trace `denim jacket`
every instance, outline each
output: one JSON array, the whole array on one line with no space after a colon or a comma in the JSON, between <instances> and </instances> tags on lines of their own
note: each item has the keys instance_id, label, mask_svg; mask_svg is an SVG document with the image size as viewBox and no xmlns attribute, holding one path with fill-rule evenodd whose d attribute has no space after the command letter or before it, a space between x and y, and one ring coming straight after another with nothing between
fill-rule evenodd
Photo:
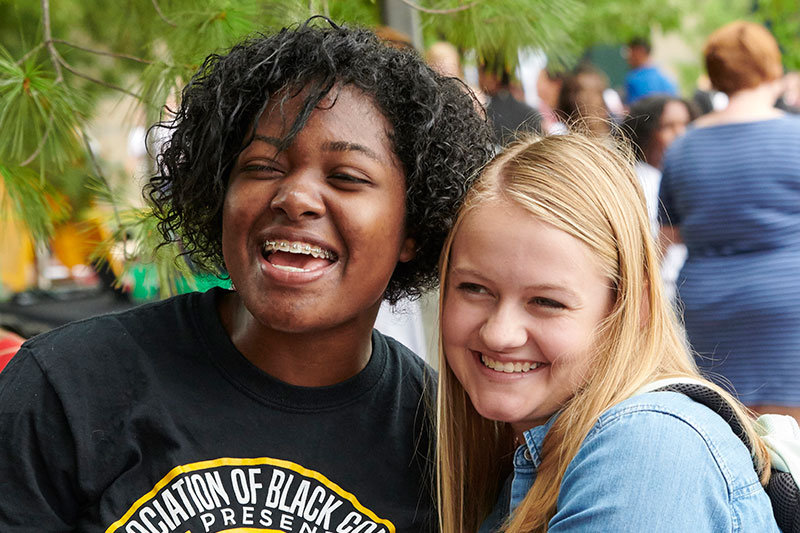
<instances>
[{"instance_id":1,"label":"denim jacket","mask_svg":"<svg viewBox=\"0 0 800 533\"><path fill-rule=\"evenodd\" d=\"M601 415L567 468L561 483L556 513L549 523L548 533L578 532L717 533L735 532L750 533L780 533L773 516L771 504L756 475L749 451L721 417L709 409L681 394L672 392L654 392L632 397L609 409ZM480 528L479 533L494 532L523 499L535 480L543 439L555 420L555 416L544 425L535 427L524 433L525 443L516 450L514 457L514 471L507 481L492 512Z\"/></svg>"}]
</instances>

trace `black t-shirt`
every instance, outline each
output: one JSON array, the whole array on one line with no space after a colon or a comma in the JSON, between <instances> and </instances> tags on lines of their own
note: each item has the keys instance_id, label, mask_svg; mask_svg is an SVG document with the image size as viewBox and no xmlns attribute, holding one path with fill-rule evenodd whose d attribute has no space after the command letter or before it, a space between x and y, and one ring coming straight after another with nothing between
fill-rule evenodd
<instances>
[{"instance_id":1,"label":"black t-shirt","mask_svg":"<svg viewBox=\"0 0 800 533\"><path fill-rule=\"evenodd\" d=\"M347 381L330 387L308 388L287 385L260 371L236 350L220 323L215 303L224 291L218 288L203 294L195 293L68 325L28 341L0 376L0 531L97 531L134 533L244 531L371 533L433 530L428 406L424 398L434 389L429 367L396 341L373 331L373 354L365 369Z\"/></svg>"}]
</instances>

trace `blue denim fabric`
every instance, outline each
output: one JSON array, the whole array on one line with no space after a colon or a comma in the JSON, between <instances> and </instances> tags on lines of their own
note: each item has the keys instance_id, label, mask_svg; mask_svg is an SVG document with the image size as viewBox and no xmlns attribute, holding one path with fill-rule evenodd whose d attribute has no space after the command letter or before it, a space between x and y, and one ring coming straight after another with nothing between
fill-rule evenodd
<instances>
[{"instance_id":1,"label":"blue denim fabric","mask_svg":"<svg viewBox=\"0 0 800 533\"><path fill-rule=\"evenodd\" d=\"M549 524L549 533L579 532L716 533L732 532L753 533L780 533L774 519L770 501L758 480L749 452L723 419L712 411L681 394L669 392L656 392L633 397L606 411L591 430L567 469L561 484L556 513ZM526 443L514 453L514 473L506 483L492 512L480 528L479 533L494 532L519 504L535 480L543 440L555 418L545 424L525 432Z\"/></svg>"}]
</instances>

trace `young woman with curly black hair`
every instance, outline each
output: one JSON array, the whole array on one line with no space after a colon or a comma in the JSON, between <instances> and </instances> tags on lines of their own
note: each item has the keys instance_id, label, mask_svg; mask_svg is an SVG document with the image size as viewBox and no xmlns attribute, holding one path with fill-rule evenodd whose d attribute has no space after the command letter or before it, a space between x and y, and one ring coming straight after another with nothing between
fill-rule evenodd
<instances>
[{"instance_id":1,"label":"young woman with curly black hair","mask_svg":"<svg viewBox=\"0 0 800 533\"><path fill-rule=\"evenodd\" d=\"M372 532L419 531L434 527L425 396L433 387L425 364L396 341L372 330L381 300L418 295L435 284L438 253L469 182L490 156L489 129L470 93L456 80L435 75L414 52L386 47L366 30L304 25L246 41L223 55L211 55L184 90L171 133L158 158L160 172L147 186L165 239L179 239L195 263L227 272L236 288L185 295L120 314L88 320L39 337L24 346L0 379L0 478L6 491L0 501L2 531L65 530L124 532L251 530Z\"/></svg>"}]
</instances>

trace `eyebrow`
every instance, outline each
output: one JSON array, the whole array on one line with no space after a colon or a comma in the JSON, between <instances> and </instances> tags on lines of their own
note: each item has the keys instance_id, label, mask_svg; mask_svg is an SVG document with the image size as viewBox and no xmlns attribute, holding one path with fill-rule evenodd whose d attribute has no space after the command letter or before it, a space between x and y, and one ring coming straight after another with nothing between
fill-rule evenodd
<instances>
[{"instance_id":1,"label":"eyebrow","mask_svg":"<svg viewBox=\"0 0 800 533\"><path fill-rule=\"evenodd\" d=\"M379 163L386 164L387 162L374 151L366 146L358 143L343 141L331 141L323 144L322 149L326 151L335 152L342 152L355 151L363 154ZM281 139L259 134L255 134L253 139L261 141L281 149L283 142Z\"/></svg>"},{"instance_id":2,"label":"eyebrow","mask_svg":"<svg viewBox=\"0 0 800 533\"><path fill-rule=\"evenodd\" d=\"M323 144L322 148L327 151L340 152L355 151L360 152L379 163L386 164L386 162L375 152L369 148L361 144L344 141L333 141L331 142L327 142Z\"/></svg>"},{"instance_id":3,"label":"eyebrow","mask_svg":"<svg viewBox=\"0 0 800 533\"><path fill-rule=\"evenodd\" d=\"M258 140L274 146L277 148L280 148L283 142L281 139L267 136L259 134L255 134L253 137L253 141Z\"/></svg>"}]
</instances>

